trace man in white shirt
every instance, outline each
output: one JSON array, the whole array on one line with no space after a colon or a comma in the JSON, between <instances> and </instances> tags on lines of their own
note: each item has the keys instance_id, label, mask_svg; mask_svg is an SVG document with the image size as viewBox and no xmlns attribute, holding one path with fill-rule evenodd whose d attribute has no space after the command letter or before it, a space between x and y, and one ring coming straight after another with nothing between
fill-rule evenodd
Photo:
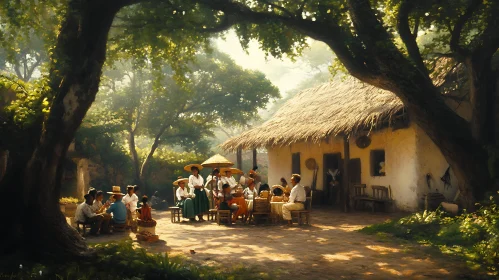
<instances>
[{"instance_id":1,"label":"man in white shirt","mask_svg":"<svg viewBox=\"0 0 499 280\"><path fill-rule=\"evenodd\" d=\"M131 226L136 215L137 204L138 202L138 197L135 193L135 186L133 186L129 185L128 187L127 185L127 195L124 196L123 201L127 209L127 226Z\"/></svg>"},{"instance_id":2,"label":"man in white shirt","mask_svg":"<svg viewBox=\"0 0 499 280\"><path fill-rule=\"evenodd\" d=\"M291 191L288 203L284 204L282 209L283 215L283 219L288 221L288 225L291 225L292 223L291 211L298 210L304 210L304 204L306 201L306 192L303 186L300 185L301 177L299 174L293 174L291 177L291 183L293 187Z\"/></svg>"},{"instance_id":3,"label":"man in white shirt","mask_svg":"<svg viewBox=\"0 0 499 280\"><path fill-rule=\"evenodd\" d=\"M84 195L85 201L77 206L75 214L75 220L79 222L86 223L90 223L91 227L90 234L97 235L103 219L103 216L92 211L91 207L93 203L93 197L89 194Z\"/></svg>"},{"instance_id":4,"label":"man in white shirt","mask_svg":"<svg viewBox=\"0 0 499 280\"><path fill-rule=\"evenodd\" d=\"M237 182L233 176L231 171L228 167L227 169L222 169L221 172L223 177L221 177L221 179L218 185L219 185L219 191L222 191L222 185L225 184L229 184L229 185L231 189L231 194L234 194L236 190Z\"/></svg>"}]
</instances>

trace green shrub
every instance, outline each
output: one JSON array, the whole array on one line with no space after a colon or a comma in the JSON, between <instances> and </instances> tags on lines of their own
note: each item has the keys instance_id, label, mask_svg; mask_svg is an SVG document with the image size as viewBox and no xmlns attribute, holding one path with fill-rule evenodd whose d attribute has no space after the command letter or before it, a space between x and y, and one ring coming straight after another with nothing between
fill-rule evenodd
<instances>
[{"instance_id":1,"label":"green shrub","mask_svg":"<svg viewBox=\"0 0 499 280\"><path fill-rule=\"evenodd\" d=\"M359 231L369 234L387 233L396 237L432 245L438 248L444 253L456 254L468 260L470 264L484 266L491 274L498 275L499 265L499 208L496 197L491 196L489 201L483 202L478 210L473 213L465 213L455 217L450 217L444 212L437 209L437 211L425 211L421 213L416 213L400 219L396 221L391 221L366 227Z\"/></svg>"},{"instance_id":2,"label":"green shrub","mask_svg":"<svg viewBox=\"0 0 499 280\"><path fill-rule=\"evenodd\" d=\"M178 258L170 258L166 253L154 254L148 253L143 249L135 249L130 241L124 241L119 243L115 242L104 244L99 244L91 246L95 251L95 255L89 259L71 262L59 263L55 263L48 261L41 264L18 264L11 260L7 260L10 263L10 272L4 274L13 279L55 279L59 280L80 279L78 280L103 279L117 280L128 279L138 280L145 279L225 279L231 275L218 274L209 269L209 268L183 264L182 260ZM2 265L9 265L4 262Z\"/></svg>"}]
</instances>

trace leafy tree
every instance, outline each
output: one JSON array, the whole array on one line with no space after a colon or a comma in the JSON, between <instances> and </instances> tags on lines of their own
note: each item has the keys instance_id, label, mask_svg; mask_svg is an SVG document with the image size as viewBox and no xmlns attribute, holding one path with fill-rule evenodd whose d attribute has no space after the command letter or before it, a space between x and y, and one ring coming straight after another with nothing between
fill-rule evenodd
<instances>
[{"instance_id":1,"label":"leafy tree","mask_svg":"<svg viewBox=\"0 0 499 280\"><path fill-rule=\"evenodd\" d=\"M175 78L181 82L188 62L192 60L200 45L208 45L210 32L223 31L234 26L244 46L252 39L258 39L262 49L271 55L296 57L306 46L306 36L327 44L347 71L362 81L393 92L405 103L412 120L422 128L442 151L462 184L460 189L468 208L472 208L476 198L480 199L490 182L487 166L488 155L484 146L495 144L497 132L495 103L497 74L491 62L498 49L499 39L497 13L499 9L499 2L482 0L432 1L345 0L323 1L293 0L279 1L257 0L175 0L167 1L121 0L96 1L90 0L69 0L53 14L64 14L60 25L57 40L50 52L50 64L47 89L42 90L41 99L47 98L51 110L46 118L39 118L29 126L32 132L22 152L11 157L12 163L0 183L0 190L8 197L23 197L21 202L8 201L5 207L12 211L2 220L9 225L8 240L23 240L3 245L21 244L23 248L11 247L11 251L21 249L35 256L40 253L61 258L79 256L86 248L84 242L66 223L57 206L61 183L61 167L68 147L97 93L107 49L107 38L111 37L110 54L125 53L132 57L147 58L157 69L166 60L175 71ZM445 26L440 37L452 56L464 63L470 78L470 99L473 110L472 122L462 119L446 105L440 92L430 78L425 56L416 40L419 27L427 29L433 26ZM35 25L27 19L40 10L60 1L11 1L0 8L11 22L22 22L18 29L22 30ZM391 10L396 16L396 26L385 17ZM421 19L422 13L428 16L426 21ZM23 182L22 187L14 188L19 182Z\"/></svg>"},{"instance_id":2,"label":"leafy tree","mask_svg":"<svg viewBox=\"0 0 499 280\"><path fill-rule=\"evenodd\" d=\"M262 73L256 71L244 70L226 55L216 51L210 54L203 53L197 56L196 62L189 64L189 72L186 76L186 83L179 85L174 79L174 73L167 67L163 67L163 75L159 81L148 69L138 69L129 71L125 68L121 68L122 74L120 78L115 75L120 70L114 70L109 74L116 76L106 82L107 88L114 89L102 94L97 103L97 111L115 112L128 135L128 147L133 160L135 180L145 190L149 164L161 143L172 146L179 145L188 150L206 153L207 149L206 136L210 136L214 127L219 123L226 125L243 125L255 116L258 109L264 108L270 99L279 97L278 91L265 77ZM142 162L136 150L136 138L140 135L145 135L153 139L148 152ZM121 89L116 89L115 83L122 82L126 79L130 83Z\"/></svg>"}]
</instances>

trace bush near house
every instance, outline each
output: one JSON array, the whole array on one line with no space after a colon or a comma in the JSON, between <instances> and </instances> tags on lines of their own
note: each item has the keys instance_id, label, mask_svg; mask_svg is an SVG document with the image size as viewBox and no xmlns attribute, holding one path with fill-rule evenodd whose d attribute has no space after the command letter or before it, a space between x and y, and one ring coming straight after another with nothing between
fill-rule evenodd
<instances>
[{"instance_id":1,"label":"bush near house","mask_svg":"<svg viewBox=\"0 0 499 280\"><path fill-rule=\"evenodd\" d=\"M433 246L439 249L442 253L456 255L464 258L472 268L486 268L490 274L499 275L499 196L490 196L489 201L485 201L479 205L479 210L473 213L466 213L453 217L444 212L439 209L436 211L425 211L421 213L416 213L398 220L387 222L366 227L359 231L369 234L389 234L399 238Z\"/></svg>"}]
</instances>

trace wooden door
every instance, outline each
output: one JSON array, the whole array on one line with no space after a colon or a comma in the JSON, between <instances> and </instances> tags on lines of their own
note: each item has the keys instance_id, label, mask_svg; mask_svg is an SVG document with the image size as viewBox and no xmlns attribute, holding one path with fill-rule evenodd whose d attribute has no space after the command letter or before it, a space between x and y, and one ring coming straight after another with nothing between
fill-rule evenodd
<instances>
[{"instance_id":1,"label":"wooden door","mask_svg":"<svg viewBox=\"0 0 499 280\"><path fill-rule=\"evenodd\" d=\"M349 181L350 185L363 183L361 181L361 162L360 158L353 158L355 159L350 159L348 168Z\"/></svg>"}]
</instances>

